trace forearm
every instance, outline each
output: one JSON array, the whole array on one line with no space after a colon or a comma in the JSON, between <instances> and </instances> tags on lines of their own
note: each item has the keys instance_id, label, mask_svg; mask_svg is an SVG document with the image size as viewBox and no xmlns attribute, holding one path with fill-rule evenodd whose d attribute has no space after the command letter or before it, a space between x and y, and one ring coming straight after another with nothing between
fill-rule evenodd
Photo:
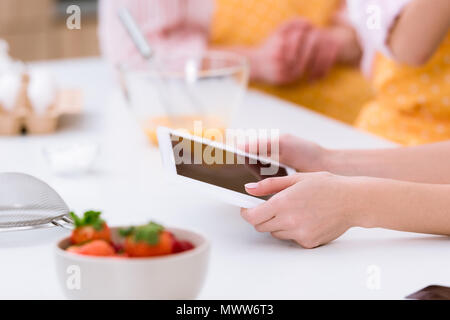
<instances>
[{"instance_id":1,"label":"forearm","mask_svg":"<svg viewBox=\"0 0 450 320\"><path fill-rule=\"evenodd\" d=\"M401 62L413 65L419 65L423 64L430 58L446 35L450 26L450 1L446 0L414 0L406 6L393 27L388 42L390 48L395 59Z\"/></svg>"},{"instance_id":2,"label":"forearm","mask_svg":"<svg viewBox=\"0 0 450 320\"><path fill-rule=\"evenodd\" d=\"M353 65L358 64L362 56L362 51L361 46L358 40L356 32L350 23L349 23L345 6L343 6L335 15L333 18L332 24L327 30L331 35L332 33L334 39L337 39L339 46L339 50L337 58L337 62L345 64Z\"/></svg>"},{"instance_id":3,"label":"forearm","mask_svg":"<svg viewBox=\"0 0 450 320\"><path fill-rule=\"evenodd\" d=\"M358 64L361 58L362 54L361 48L357 40L355 32L351 28L343 26L335 26L328 28L324 31L329 33L332 39L335 39L338 45L338 53L336 58L336 62L343 64L352 65Z\"/></svg>"},{"instance_id":4,"label":"forearm","mask_svg":"<svg viewBox=\"0 0 450 320\"><path fill-rule=\"evenodd\" d=\"M368 176L393 179L407 181L427 183L437 183L450 184L450 141L420 146L390 149L366 150L326 150L323 156L323 164L324 170L340 175L355 176Z\"/></svg>"},{"instance_id":5,"label":"forearm","mask_svg":"<svg viewBox=\"0 0 450 320\"><path fill-rule=\"evenodd\" d=\"M355 202L356 204L353 219L354 225L357 226L373 228L377 227L402 231L446 235L450 235L450 185L437 185L406 182L385 179L358 177L355 183Z\"/></svg>"}]
</instances>

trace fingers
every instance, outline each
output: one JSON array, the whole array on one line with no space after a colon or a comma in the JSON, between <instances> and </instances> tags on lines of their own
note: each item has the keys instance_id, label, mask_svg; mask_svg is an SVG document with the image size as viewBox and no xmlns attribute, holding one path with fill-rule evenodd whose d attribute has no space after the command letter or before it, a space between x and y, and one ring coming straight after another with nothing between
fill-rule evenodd
<instances>
[{"instance_id":1,"label":"fingers","mask_svg":"<svg viewBox=\"0 0 450 320\"><path fill-rule=\"evenodd\" d=\"M275 216L275 208L273 205L269 204L269 200L261 205L255 208L248 209L242 208L241 211L241 216L249 223L254 226L255 226L271 219Z\"/></svg>"},{"instance_id":2,"label":"fingers","mask_svg":"<svg viewBox=\"0 0 450 320\"><path fill-rule=\"evenodd\" d=\"M281 212L283 213L278 212L274 217L266 221L255 226L255 229L259 232L274 232L283 230L285 231L295 229L298 225L299 220L298 220L301 215L298 211L294 214L288 212L288 211Z\"/></svg>"},{"instance_id":3,"label":"fingers","mask_svg":"<svg viewBox=\"0 0 450 320\"><path fill-rule=\"evenodd\" d=\"M320 43L316 42L314 49L314 52L311 56L311 58L306 67L305 74L305 78L307 78L307 80L311 82L315 80L315 67L316 69L319 64L320 67L320 63L318 62L320 53Z\"/></svg>"},{"instance_id":4,"label":"fingers","mask_svg":"<svg viewBox=\"0 0 450 320\"><path fill-rule=\"evenodd\" d=\"M311 66L309 73L309 76L311 80L319 79L326 75L326 74L333 65L335 61L337 53L337 46L332 38L327 35L328 34L323 33L319 38L319 42L315 59Z\"/></svg>"},{"instance_id":5,"label":"fingers","mask_svg":"<svg viewBox=\"0 0 450 320\"><path fill-rule=\"evenodd\" d=\"M271 219L276 215L276 213L283 210L283 206L286 204L281 197L276 195L267 201L261 204L254 208L246 209L245 208L241 209L241 215L246 221L254 226L258 225ZM245 189L250 190L252 186L250 186ZM295 182L291 181L291 185ZM288 185L288 183L285 184Z\"/></svg>"},{"instance_id":6,"label":"fingers","mask_svg":"<svg viewBox=\"0 0 450 320\"><path fill-rule=\"evenodd\" d=\"M294 162L291 160L295 158L295 152L302 150L309 142L293 136L289 134L283 134L283 135L268 139L263 138L251 140L247 143L238 144L237 148L251 154L258 155L262 157L270 158L280 163L295 167Z\"/></svg>"},{"instance_id":7,"label":"fingers","mask_svg":"<svg viewBox=\"0 0 450 320\"><path fill-rule=\"evenodd\" d=\"M301 178L300 179L301 174L294 174L296 175L284 176L286 177L267 178L255 183L249 183L245 185L245 188L248 193L255 196L262 196L274 194L279 192L289 187L298 182Z\"/></svg>"},{"instance_id":8,"label":"fingers","mask_svg":"<svg viewBox=\"0 0 450 320\"><path fill-rule=\"evenodd\" d=\"M299 43L301 39L303 31L302 29L295 29L290 32L287 37L287 41L288 47L285 53L287 62L286 67L291 68L297 59L297 57L299 49Z\"/></svg>"},{"instance_id":9,"label":"fingers","mask_svg":"<svg viewBox=\"0 0 450 320\"><path fill-rule=\"evenodd\" d=\"M320 241L314 240L298 240L296 234L290 231L275 231L270 234L275 238L279 239L280 240L292 240L294 241L302 247L306 249L311 249L319 247L322 243Z\"/></svg>"},{"instance_id":10,"label":"fingers","mask_svg":"<svg viewBox=\"0 0 450 320\"><path fill-rule=\"evenodd\" d=\"M294 239L294 235L291 234L291 232L285 231L274 231L270 234L275 238L276 238L280 240L290 240Z\"/></svg>"},{"instance_id":11,"label":"fingers","mask_svg":"<svg viewBox=\"0 0 450 320\"><path fill-rule=\"evenodd\" d=\"M272 232L284 230L281 219L278 217L276 216L266 221L255 226L255 229L259 232Z\"/></svg>"},{"instance_id":12,"label":"fingers","mask_svg":"<svg viewBox=\"0 0 450 320\"><path fill-rule=\"evenodd\" d=\"M292 68L296 63L298 59L298 55L302 47L305 38L308 32L311 28L311 24L307 23L306 24L301 21L295 21L294 27L290 31L286 39L289 45L289 51L285 52L287 59L289 71L292 73Z\"/></svg>"},{"instance_id":13,"label":"fingers","mask_svg":"<svg viewBox=\"0 0 450 320\"><path fill-rule=\"evenodd\" d=\"M296 18L285 22L279 26L277 30L273 33L266 44L266 48L270 48L271 55L266 60L266 65L261 66L261 69L265 69L264 74L265 81L274 84L289 84L297 78L293 72L293 67L296 63L303 40L308 29L312 28L312 26L306 19Z\"/></svg>"},{"instance_id":14,"label":"fingers","mask_svg":"<svg viewBox=\"0 0 450 320\"><path fill-rule=\"evenodd\" d=\"M287 59L285 53L288 51L289 45L288 41L286 41L287 36L288 38L288 33L282 33L278 37L274 39L273 50L270 58L271 62L270 64L271 68L268 72L268 77L271 82L275 84L282 84L288 81L288 74L289 76L288 70L286 67L286 63Z\"/></svg>"},{"instance_id":15,"label":"fingers","mask_svg":"<svg viewBox=\"0 0 450 320\"><path fill-rule=\"evenodd\" d=\"M292 30L292 29L304 24L302 21L302 19L290 19L292 20L288 20L282 23L275 32L282 33L286 33Z\"/></svg>"},{"instance_id":16,"label":"fingers","mask_svg":"<svg viewBox=\"0 0 450 320\"><path fill-rule=\"evenodd\" d=\"M305 41L310 28L306 27L306 28L299 29L296 35L295 43L294 44L294 48L295 56L293 60L292 61L291 68L297 64L299 56L299 54L301 51Z\"/></svg>"},{"instance_id":17,"label":"fingers","mask_svg":"<svg viewBox=\"0 0 450 320\"><path fill-rule=\"evenodd\" d=\"M255 139L257 140L252 140L247 143L243 145L239 145L238 148L248 153L253 154L259 155L265 157L270 157L271 153L272 145L275 141L268 139Z\"/></svg>"},{"instance_id":18,"label":"fingers","mask_svg":"<svg viewBox=\"0 0 450 320\"><path fill-rule=\"evenodd\" d=\"M308 26L298 30L297 36L294 43L293 42L293 47L294 57L289 60L289 72L293 81L299 79L302 75L301 71L298 66L302 63L302 53L308 34L311 28L312 27Z\"/></svg>"},{"instance_id":19,"label":"fingers","mask_svg":"<svg viewBox=\"0 0 450 320\"><path fill-rule=\"evenodd\" d=\"M276 195L262 204L254 208L246 209L241 209L241 215L246 221L255 226L267 221L273 218L277 212L282 211L285 204L280 196ZM270 178L263 180L258 183L250 184L246 184L246 191L255 196L275 193L289 187L299 181L301 177L300 173L295 175L278 178Z\"/></svg>"},{"instance_id":20,"label":"fingers","mask_svg":"<svg viewBox=\"0 0 450 320\"><path fill-rule=\"evenodd\" d=\"M299 52L297 65L295 67L294 71L300 78L306 73L311 62L313 60L317 45L318 34L318 30L313 29L309 33L308 31L304 41L302 50Z\"/></svg>"},{"instance_id":21,"label":"fingers","mask_svg":"<svg viewBox=\"0 0 450 320\"><path fill-rule=\"evenodd\" d=\"M288 31L292 29L298 29L307 28L312 26L310 22L308 20L301 18L297 17L287 21L282 24L281 25L279 28L280 31Z\"/></svg>"},{"instance_id":22,"label":"fingers","mask_svg":"<svg viewBox=\"0 0 450 320\"><path fill-rule=\"evenodd\" d=\"M284 67L283 72L286 76L286 83L289 83L298 79L299 76L294 67L298 64L299 57L299 53L301 53L302 47L305 41L307 35L312 26L304 20L300 19L295 19L291 21L291 29L288 30L285 39L286 47L283 52L285 59Z\"/></svg>"}]
</instances>

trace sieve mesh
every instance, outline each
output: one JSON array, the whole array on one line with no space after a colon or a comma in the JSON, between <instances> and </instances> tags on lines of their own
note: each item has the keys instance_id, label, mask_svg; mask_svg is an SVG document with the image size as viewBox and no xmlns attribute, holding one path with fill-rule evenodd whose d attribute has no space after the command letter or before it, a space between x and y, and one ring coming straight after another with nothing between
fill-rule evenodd
<instances>
[{"instance_id":1,"label":"sieve mesh","mask_svg":"<svg viewBox=\"0 0 450 320\"><path fill-rule=\"evenodd\" d=\"M61 197L46 183L30 175L19 173L0 173L0 228L10 228L31 226L35 226L52 222L53 220L61 218L68 214L69 209Z\"/></svg>"}]
</instances>

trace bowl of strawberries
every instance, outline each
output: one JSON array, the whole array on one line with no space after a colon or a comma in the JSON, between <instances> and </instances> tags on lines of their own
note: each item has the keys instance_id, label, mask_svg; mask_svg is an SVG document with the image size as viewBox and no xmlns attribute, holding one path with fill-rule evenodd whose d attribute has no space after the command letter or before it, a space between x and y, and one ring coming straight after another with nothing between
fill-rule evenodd
<instances>
[{"instance_id":1,"label":"bowl of strawberries","mask_svg":"<svg viewBox=\"0 0 450 320\"><path fill-rule=\"evenodd\" d=\"M195 299L202 288L207 272L209 256L209 241L199 233L177 228L167 228L155 222L150 222L145 225L121 227L110 227L101 217L101 213L97 211L87 211L81 218L71 212L75 227L70 237L65 238L57 243L55 251L56 271L65 295L71 299Z\"/></svg>"}]
</instances>

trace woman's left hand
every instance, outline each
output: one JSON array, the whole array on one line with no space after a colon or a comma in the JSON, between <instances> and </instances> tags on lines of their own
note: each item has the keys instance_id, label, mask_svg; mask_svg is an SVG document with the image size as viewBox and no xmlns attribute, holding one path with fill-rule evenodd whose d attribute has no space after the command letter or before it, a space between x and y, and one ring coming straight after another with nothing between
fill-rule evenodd
<instances>
[{"instance_id":1,"label":"woman's left hand","mask_svg":"<svg viewBox=\"0 0 450 320\"><path fill-rule=\"evenodd\" d=\"M251 224L260 232L269 232L276 238L286 240L293 240L303 247L312 248L325 244L339 237L352 226L356 226L356 216L360 211L361 197L355 194L361 189L358 182L360 178L338 176L325 172L318 172L314 173L298 173L290 176L275 178L268 178L259 182L246 185L246 190L250 195L259 196L274 194L268 201L254 208L248 209L241 209L241 214L244 219Z\"/></svg>"}]
</instances>

